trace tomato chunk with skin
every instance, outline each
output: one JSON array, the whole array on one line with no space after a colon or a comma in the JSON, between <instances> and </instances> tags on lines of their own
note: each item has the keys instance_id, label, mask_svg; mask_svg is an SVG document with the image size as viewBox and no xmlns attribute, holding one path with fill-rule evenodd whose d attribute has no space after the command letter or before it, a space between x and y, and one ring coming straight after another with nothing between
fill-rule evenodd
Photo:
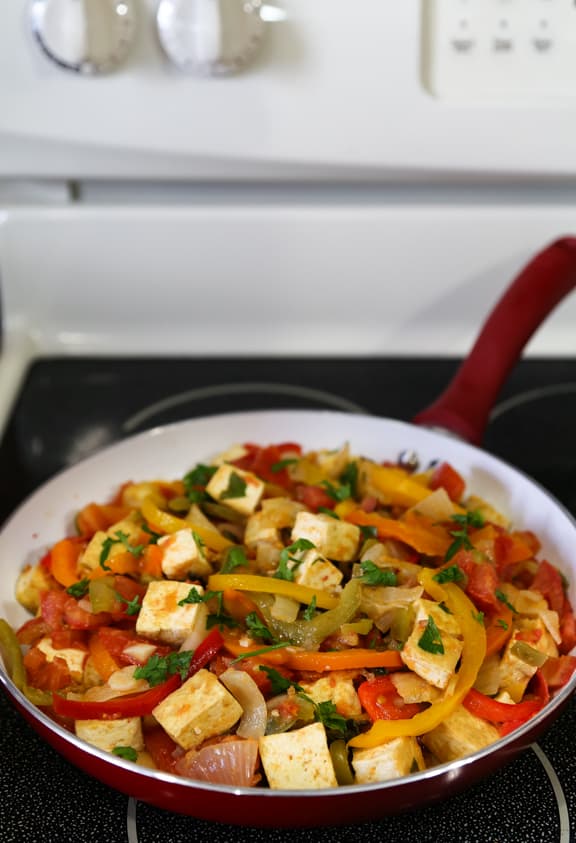
<instances>
[{"instance_id":1,"label":"tomato chunk with skin","mask_svg":"<svg viewBox=\"0 0 576 843\"><path fill-rule=\"evenodd\" d=\"M337 502L327 493L326 489L321 486L301 484L296 487L295 494L296 500L302 503L315 513L320 509L333 509Z\"/></svg>"},{"instance_id":2,"label":"tomato chunk with skin","mask_svg":"<svg viewBox=\"0 0 576 843\"><path fill-rule=\"evenodd\" d=\"M493 612L500 609L502 605L496 596L500 581L496 569L490 562L476 561L472 551L461 551L454 556L454 561L467 576L466 593L478 608L486 612Z\"/></svg>"},{"instance_id":3,"label":"tomato chunk with skin","mask_svg":"<svg viewBox=\"0 0 576 843\"><path fill-rule=\"evenodd\" d=\"M465 482L461 475L456 471L450 463L446 462L441 462L434 468L428 485L430 489L435 490L439 488L444 488L444 489L452 501L457 502L461 500L465 490Z\"/></svg>"},{"instance_id":4,"label":"tomato chunk with skin","mask_svg":"<svg viewBox=\"0 0 576 843\"><path fill-rule=\"evenodd\" d=\"M372 720L387 720L408 719L421 712L421 706L416 703L404 703L390 677L388 675L376 677L361 684L358 689L358 696L362 706Z\"/></svg>"}]
</instances>

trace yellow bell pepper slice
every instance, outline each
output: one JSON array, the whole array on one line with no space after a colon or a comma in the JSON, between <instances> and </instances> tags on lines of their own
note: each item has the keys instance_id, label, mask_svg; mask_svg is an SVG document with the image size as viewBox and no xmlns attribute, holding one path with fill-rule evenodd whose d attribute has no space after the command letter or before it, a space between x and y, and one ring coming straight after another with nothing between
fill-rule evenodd
<instances>
[{"instance_id":1,"label":"yellow bell pepper slice","mask_svg":"<svg viewBox=\"0 0 576 843\"><path fill-rule=\"evenodd\" d=\"M310 588L290 581L277 578L248 574L212 574L208 580L208 590L223 591L230 588L242 591L262 592L273 594L280 594L291 598L303 604L309 605L315 597L318 608L333 609L339 604L339 599L323 591Z\"/></svg>"},{"instance_id":2,"label":"yellow bell pepper slice","mask_svg":"<svg viewBox=\"0 0 576 843\"><path fill-rule=\"evenodd\" d=\"M146 521L165 533L171 534L184 529L193 530L212 551L223 551L235 544L225 538L215 529L209 529L202 525L198 525L161 510L150 497L142 501L141 512Z\"/></svg>"},{"instance_id":3,"label":"yellow bell pepper slice","mask_svg":"<svg viewBox=\"0 0 576 843\"><path fill-rule=\"evenodd\" d=\"M418 579L427 593L437 601L445 603L458 621L462 632L463 644L461 663L453 693L448 697L434 703L427 709L407 720L377 720L368 731L351 739L349 746L366 748L373 747L393 738L403 736L418 736L430 731L438 725L459 705L474 683L485 656L486 648L486 635L484 625L475 606L458 586L452 583L438 584L434 579L434 570L422 569Z\"/></svg>"},{"instance_id":4,"label":"yellow bell pepper slice","mask_svg":"<svg viewBox=\"0 0 576 843\"><path fill-rule=\"evenodd\" d=\"M376 488L381 494L385 503L407 507L411 507L430 495L431 490L400 468L376 465L364 462L362 466L366 473L366 480Z\"/></svg>"}]
</instances>

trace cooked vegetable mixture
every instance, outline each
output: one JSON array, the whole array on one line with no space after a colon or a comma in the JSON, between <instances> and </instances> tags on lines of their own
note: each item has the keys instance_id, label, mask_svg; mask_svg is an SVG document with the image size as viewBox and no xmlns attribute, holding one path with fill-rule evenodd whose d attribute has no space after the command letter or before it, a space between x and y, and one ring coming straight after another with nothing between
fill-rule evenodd
<instances>
[{"instance_id":1,"label":"cooked vegetable mixture","mask_svg":"<svg viewBox=\"0 0 576 843\"><path fill-rule=\"evenodd\" d=\"M0 620L0 642L6 665L16 685L52 718L87 742L137 764L208 782L279 789L309 789L386 781L473 753L529 720L575 670L576 625L561 573L539 555L539 538L531 532L515 530L486 502L469 494L456 467L440 462L419 473L351 454L349 446L307 453L296 443L274 445L239 444L210 462L194 466L182 479L125 483L113 501L88 503L76 516L77 534L60 539L35 566L25 567L17 581L16 598L35 616L16 631Z\"/></svg>"}]
</instances>

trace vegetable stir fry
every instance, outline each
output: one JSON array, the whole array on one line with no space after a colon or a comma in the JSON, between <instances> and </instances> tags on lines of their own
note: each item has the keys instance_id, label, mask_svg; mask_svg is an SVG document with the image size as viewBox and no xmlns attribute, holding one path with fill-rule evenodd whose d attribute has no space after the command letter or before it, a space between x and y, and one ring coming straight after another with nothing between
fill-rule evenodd
<instances>
[{"instance_id":1,"label":"vegetable stir fry","mask_svg":"<svg viewBox=\"0 0 576 843\"><path fill-rule=\"evenodd\" d=\"M336 450L305 451L296 443L238 445L175 481L126 482L112 501L87 504L76 516L76 534L61 538L35 566L27 566L19 576L15 596L34 616L16 631L0 620L0 647L12 680L35 705L88 743L128 761L189 778L237 786L306 789L380 782L474 753L531 719L575 670L576 623L561 573L541 556L538 536L514 529L489 503L469 494L457 467L440 462L419 473L352 454L347 444Z\"/></svg>"}]
</instances>

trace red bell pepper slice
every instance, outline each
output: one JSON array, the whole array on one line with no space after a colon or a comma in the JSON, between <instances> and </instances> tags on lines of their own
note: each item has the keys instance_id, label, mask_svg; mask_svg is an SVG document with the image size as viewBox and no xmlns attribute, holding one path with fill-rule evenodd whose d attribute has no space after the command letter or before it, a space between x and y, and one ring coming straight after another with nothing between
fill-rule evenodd
<instances>
[{"instance_id":1,"label":"red bell pepper slice","mask_svg":"<svg viewBox=\"0 0 576 843\"><path fill-rule=\"evenodd\" d=\"M471 713L492 723L525 722L542 708L545 702L541 699L529 700L514 704L510 704L497 701L483 694L472 688L467 694L463 701L464 707Z\"/></svg>"},{"instance_id":2,"label":"red bell pepper slice","mask_svg":"<svg viewBox=\"0 0 576 843\"><path fill-rule=\"evenodd\" d=\"M362 706L372 721L379 720L390 720L409 719L421 711L421 705L414 703L404 703L390 677L385 675L363 682L358 688L358 696Z\"/></svg>"},{"instance_id":3,"label":"red bell pepper slice","mask_svg":"<svg viewBox=\"0 0 576 843\"><path fill-rule=\"evenodd\" d=\"M224 644L224 640L219 630L215 626L198 646L195 650L191 660L187 675L188 679L201 669L215 657Z\"/></svg>"},{"instance_id":4,"label":"red bell pepper slice","mask_svg":"<svg viewBox=\"0 0 576 843\"><path fill-rule=\"evenodd\" d=\"M465 490L465 482L461 475L457 472L451 464L447 462L442 462L434 468L428 484L430 489L435 490L439 488L444 488L444 489L452 501L457 502L461 500Z\"/></svg>"},{"instance_id":5,"label":"red bell pepper slice","mask_svg":"<svg viewBox=\"0 0 576 843\"><path fill-rule=\"evenodd\" d=\"M53 707L56 714L62 716L77 719L94 719L109 720L123 718L143 716L151 714L154 708L166 697L180 686L182 681L179 674L174 674L167 681L139 694L115 698L107 701L94 701L67 699L57 694L53 694Z\"/></svg>"}]
</instances>

